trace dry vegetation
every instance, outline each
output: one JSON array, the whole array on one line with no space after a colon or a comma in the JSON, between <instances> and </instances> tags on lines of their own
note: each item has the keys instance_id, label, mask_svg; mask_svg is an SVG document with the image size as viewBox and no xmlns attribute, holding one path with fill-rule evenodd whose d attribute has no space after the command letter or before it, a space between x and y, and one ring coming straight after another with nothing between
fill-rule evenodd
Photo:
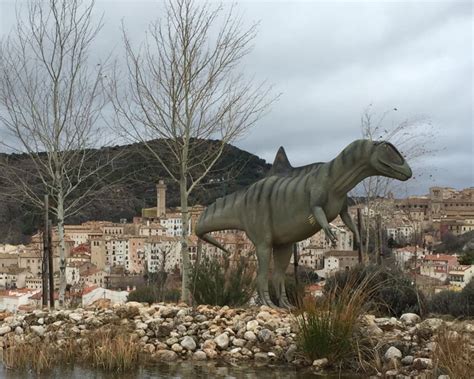
<instances>
[{"instance_id":1,"label":"dry vegetation","mask_svg":"<svg viewBox=\"0 0 474 379\"><path fill-rule=\"evenodd\" d=\"M434 360L439 369L449 376L450 378L463 379L471 379L474 372L474 354L470 347L469 340L466 336L457 333L444 328L439 330L436 336L436 341L437 345L434 354Z\"/></svg>"},{"instance_id":2,"label":"dry vegetation","mask_svg":"<svg viewBox=\"0 0 474 379\"><path fill-rule=\"evenodd\" d=\"M353 337L362 316L367 310L368 301L375 289L371 285L371 277L366 277L359 283L355 275L347 280L343 288L334 288L319 302L305 301L302 307L297 313L296 318L299 330L298 341L301 349L310 360L322 358L327 358L330 364L341 366L348 358L361 355L361 347Z\"/></svg>"},{"instance_id":3,"label":"dry vegetation","mask_svg":"<svg viewBox=\"0 0 474 379\"><path fill-rule=\"evenodd\" d=\"M109 329L98 329L86 335L81 340L70 338L64 340L60 343L37 337L29 340L24 340L14 337L7 340L3 352L2 362L7 369L22 371L31 371L39 373L51 370L59 362L66 364L83 363L102 370L112 372L125 372L137 368L140 363L140 345L129 334L113 331Z\"/></svg>"}]
</instances>

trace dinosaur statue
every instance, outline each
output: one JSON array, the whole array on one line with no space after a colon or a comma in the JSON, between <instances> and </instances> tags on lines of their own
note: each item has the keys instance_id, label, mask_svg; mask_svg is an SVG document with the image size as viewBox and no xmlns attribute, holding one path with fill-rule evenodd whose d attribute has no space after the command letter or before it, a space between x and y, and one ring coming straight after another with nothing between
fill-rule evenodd
<instances>
[{"instance_id":1,"label":"dinosaur statue","mask_svg":"<svg viewBox=\"0 0 474 379\"><path fill-rule=\"evenodd\" d=\"M263 303L272 307L276 307L270 299L268 288L268 275L273 250L273 281L280 307L290 307L285 291L285 273L291 257L293 244L309 237L322 229L333 243L337 240L329 225L338 215L354 234L359 241L357 230L348 212L347 205L347 193L365 178L378 175L406 181L413 175L411 169L397 149L388 142L376 142L368 140L357 140L348 145L334 160L294 168L290 165L282 147L275 159L275 163L268 176L244 189L218 199L205 210L198 219L195 229L196 235L201 239L227 252L226 248L208 233L228 229L243 230L255 246L258 264L257 279L257 291Z\"/></svg>"}]
</instances>

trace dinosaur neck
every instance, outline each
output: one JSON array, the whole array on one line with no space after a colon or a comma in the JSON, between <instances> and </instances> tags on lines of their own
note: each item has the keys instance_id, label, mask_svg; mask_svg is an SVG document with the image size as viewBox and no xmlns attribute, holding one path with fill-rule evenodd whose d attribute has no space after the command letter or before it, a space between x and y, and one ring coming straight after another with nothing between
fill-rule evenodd
<instances>
[{"instance_id":1,"label":"dinosaur neck","mask_svg":"<svg viewBox=\"0 0 474 379\"><path fill-rule=\"evenodd\" d=\"M365 178L375 174L374 170L370 164L370 149L364 145L359 145L350 145L345 149L334 159L327 163L327 173L329 180L329 186L331 190L338 194L346 194Z\"/></svg>"}]
</instances>

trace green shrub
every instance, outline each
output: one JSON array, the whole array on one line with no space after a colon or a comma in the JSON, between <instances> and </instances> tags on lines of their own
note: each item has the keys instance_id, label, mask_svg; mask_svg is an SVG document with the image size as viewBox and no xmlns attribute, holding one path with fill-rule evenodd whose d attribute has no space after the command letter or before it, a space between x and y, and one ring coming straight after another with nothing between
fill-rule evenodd
<instances>
[{"instance_id":1,"label":"green shrub","mask_svg":"<svg viewBox=\"0 0 474 379\"><path fill-rule=\"evenodd\" d=\"M371 265L366 266L358 265L350 270L342 271L337 273L326 281L325 292L332 292L345 287L349 280L353 280L357 285L370 278L370 285L374 290L370 299L368 299L371 311L381 314L395 316L399 316L404 313L411 312L419 314L423 314L426 307L426 302L424 296L417 289L410 279L401 270L383 266Z\"/></svg>"},{"instance_id":2,"label":"green shrub","mask_svg":"<svg viewBox=\"0 0 474 379\"><path fill-rule=\"evenodd\" d=\"M136 302L152 304L152 303L159 302L161 297L161 294L159 290L156 286L143 286L138 288L135 290L130 292L128 296L128 301L136 301Z\"/></svg>"},{"instance_id":3,"label":"green shrub","mask_svg":"<svg viewBox=\"0 0 474 379\"><path fill-rule=\"evenodd\" d=\"M245 257L241 257L236 261L231 262L227 256L223 258L203 256L199 262L192 267L190 287L190 291L194 300L198 304L241 306L248 302L251 298L255 290L255 266Z\"/></svg>"},{"instance_id":4,"label":"green shrub","mask_svg":"<svg viewBox=\"0 0 474 379\"><path fill-rule=\"evenodd\" d=\"M449 315L456 317L474 317L474 280L471 280L464 288L463 290L459 292L446 290L434 295L429 302L429 311L436 314Z\"/></svg>"}]
</instances>

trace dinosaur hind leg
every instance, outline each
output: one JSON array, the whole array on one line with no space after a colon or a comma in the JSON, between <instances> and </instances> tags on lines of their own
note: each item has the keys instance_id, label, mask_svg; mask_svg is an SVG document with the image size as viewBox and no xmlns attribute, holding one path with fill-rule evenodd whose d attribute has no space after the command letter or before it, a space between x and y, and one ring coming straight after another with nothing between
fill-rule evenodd
<instances>
[{"instance_id":1,"label":"dinosaur hind leg","mask_svg":"<svg viewBox=\"0 0 474 379\"><path fill-rule=\"evenodd\" d=\"M277 308L275 304L271 300L269 295L268 276L271 254L271 245L263 244L259 244L256 248L256 253L258 261L257 284L257 290L260 298L263 304L273 308Z\"/></svg>"},{"instance_id":2,"label":"dinosaur hind leg","mask_svg":"<svg viewBox=\"0 0 474 379\"><path fill-rule=\"evenodd\" d=\"M289 301L287 297L285 286L285 275L288 265L290 261L293 250L293 244L284 245L275 247L274 246L273 253L274 270L273 275L273 282L279 303L279 307L289 308L287 309L293 308Z\"/></svg>"}]
</instances>

